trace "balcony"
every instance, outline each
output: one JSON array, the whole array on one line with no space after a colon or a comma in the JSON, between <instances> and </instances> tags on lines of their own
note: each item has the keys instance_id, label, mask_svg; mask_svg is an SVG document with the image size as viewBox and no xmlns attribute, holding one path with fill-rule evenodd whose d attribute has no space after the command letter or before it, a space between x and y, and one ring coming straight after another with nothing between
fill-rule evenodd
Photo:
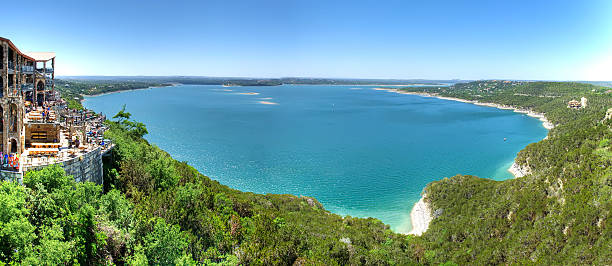
<instances>
[{"instance_id":1,"label":"balcony","mask_svg":"<svg viewBox=\"0 0 612 266\"><path fill-rule=\"evenodd\" d=\"M33 91L34 87L34 85L30 83L25 83L27 84L22 84L21 87L21 91Z\"/></svg>"},{"instance_id":2,"label":"balcony","mask_svg":"<svg viewBox=\"0 0 612 266\"><path fill-rule=\"evenodd\" d=\"M14 69L14 62L12 61L8 61L8 69Z\"/></svg>"},{"instance_id":3,"label":"balcony","mask_svg":"<svg viewBox=\"0 0 612 266\"><path fill-rule=\"evenodd\" d=\"M49 73L47 74L53 73L53 68L36 68L36 72L39 73Z\"/></svg>"},{"instance_id":4,"label":"balcony","mask_svg":"<svg viewBox=\"0 0 612 266\"><path fill-rule=\"evenodd\" d=\"M32 66L22 66L21 69L22 72L25 73L33 73L34 71L34 67Z\"/></svg>"}]
</instances>

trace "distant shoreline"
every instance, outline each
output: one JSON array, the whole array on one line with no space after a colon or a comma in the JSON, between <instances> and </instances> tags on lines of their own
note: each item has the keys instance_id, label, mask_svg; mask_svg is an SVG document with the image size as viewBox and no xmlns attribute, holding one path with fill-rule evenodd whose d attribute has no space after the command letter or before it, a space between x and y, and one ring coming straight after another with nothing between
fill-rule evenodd
<instances>
[{"instance_id":1,"label":"distant shoreline","mask_svg":"<svg viewBox=\"0 0 612 266\"><path fill-rule=\"evenodd\" d=\"M80 100L81 104L85 99L87 97L96 97L106 95L123 92L141 90L145 90L157 88L171 87L173 86L182 85L178 83L173 83L173 84L158 86L151 86L143 88L139 88L120 90L112 91L100 93L92 94L91 95L87 94L82 94L80 95L84 98Z\"/></svg>"},{"instance_id":2,"label":"distant shoreline","mask_svg":"<svg viewBox=\"0 0 612 266\"><path fill-rule=\"evenodd\" d=\"M96 97L111 94L125 92L129 91L144 90L158 88L169 87L181 85L202 85L211 86L234 87L252 87L259 86L266 87L288 85L302 85L325 86L396 86L400 87L419 86L449 86L445 84L290 84L268 85L231 85L223 84L225 85L217 84L189 84L175 83L171 83L171 84L159 86L152 86L140 88L128 89L123 89L119 90L93 94L79 94L84 98L80 100L81 104L85 99L85 97Z\"/></svg>"},{"instance_id":3,"label":"distant shoreline","mask_svg":"<svg viewBox=\"0 0 612 266\"><path fill-rule=\"evenodd\" d=\"M424 83L404 84L348 84L350 83L344 84L330 84L316 83L318 84L310 83L285 83L281 84L268 85L258 84L249 85L235 84L224 84L220 86L227 87L255 87L259 86L266 87L281 86L285 85L289 86L296 85L302 85L323 86L396 86L400 87L419 86L448 86L448 84L437 83L433 84ZM214 84L200 84L203 85L216 85ZM185 84L188 85L200 85L198 84Z\"/></svg>"},{"instance_id":4,"label":"distant shoreline","mask_svg":"<svg viewBox=\"0 0 612 266\"><path fill-rule=\"evenodd\" d=\"M417 92L409 92L391 88L374 88L374 90L387 91L402 94L415 95L425 97L431 97L446 100L456 101L465 103L469 103L477 105L482 106L492 107L505 110L513 110L514 112L526 114L526 115L534 118L538 118L542 123L543 127L549 130L556 126L548 120L543 113L538 113L530 110L518 108L511 106L504 105L493 103L485 103L473 100L468 100L459 98L451 97L440 96L436 94Z\"/></svg>"}]
</instances>

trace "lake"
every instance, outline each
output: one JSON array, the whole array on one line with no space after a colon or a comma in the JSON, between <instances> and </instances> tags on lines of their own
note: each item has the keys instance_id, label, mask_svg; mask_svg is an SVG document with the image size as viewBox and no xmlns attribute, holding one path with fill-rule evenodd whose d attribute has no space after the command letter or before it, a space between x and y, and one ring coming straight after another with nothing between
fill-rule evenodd
<instances>
[{"instance_id":1,"label":"lake","mask_svg":"<svg viewBox=\"0 0 612 266\"><path fill-rule=\"evenodd\" d=\"M364 217L375 217L390 225L396 232L407 232L411 228L409 213L427 183L458 174L467 174L499 180L513 178L507 170L518 152L528 144L543 139L548 133L539 120L511 111L441 99L374 90L374 86L290 85L264 87L228 87L209 85L178 85L178 86L129 91L85 98L84 105L88 108L111 117L125 104L133 119L146 123L149 133L145 138L168 152L177 160L186 161L204 174L232 188L259 193L278 193L311 196L316 198L329 210L337 214Z\"/></svg>"}]
</instances>

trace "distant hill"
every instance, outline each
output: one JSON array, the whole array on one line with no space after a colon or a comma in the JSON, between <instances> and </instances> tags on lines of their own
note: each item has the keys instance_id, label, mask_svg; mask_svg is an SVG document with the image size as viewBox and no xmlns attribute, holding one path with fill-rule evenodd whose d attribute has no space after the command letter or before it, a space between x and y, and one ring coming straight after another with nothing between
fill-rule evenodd
<instances>
[{"instance_id":1,"label":"distant hill","mask_svg":"<svg viewBox=\"0 0 612 266\"><path fill-rule=\"evenodd\" d=\"M465 82L468 80L438 80L416 79L363 79L341 78L320 78L298 77L268 78L227 77L186 76L59 76L58 79L69 80L98 81L118 81L141 82L166 83L198 84L201 85L222 85L245 86L269 86L287 84L309 84L342 85L399 85L422 84L452 84L460 82Z\"/></svg>"}]
</instances>

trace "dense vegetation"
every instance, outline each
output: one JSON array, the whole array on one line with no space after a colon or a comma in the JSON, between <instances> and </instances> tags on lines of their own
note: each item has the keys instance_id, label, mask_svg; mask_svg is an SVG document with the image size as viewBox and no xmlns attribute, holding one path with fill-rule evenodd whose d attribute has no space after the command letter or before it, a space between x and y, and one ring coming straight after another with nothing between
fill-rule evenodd
<instances>
[{"instance_id":1,"label":"dense vegetation","mask_svg":"<svg viewBox=\"0 0 612 266\"><path fill-rule=\"evenodd\" d=\"M482 81L441 88L414 88L409 90L517 106L543 112L557 125L546 140L530 145L520 153L517 161L531 169L531 175L507 181L496 181L470 176L454 176L427 185L427 200L436 215L428 230L421 238L393 233L379 220L337 216L327 211L313 198L281 195L245 193L227 187L201 174L184 162L179 162L142 138L147 132L143 124L130 120L130 114L123 110L109 124L107 135L117 146L104 161L105 188L89 183L76 183L57 166L26 174L23 186L7 181L0 183L0 261L33 264L44 262L51 264L71 263L90 264L104 263L129 264L206 264L307 265L364 264L373 265L438 264L529 264L612 264L612 228L610 221L612 206L612 130L612 119L604 119L608 108L612 107L612 97L603 87L574 83L537 82L533 83ZM589 106L582 109L567 109L567 100L588 97Z\"/></svg>"},{"instance_id":2,"label":"dense vegetation","mask_svg":"<svg viewBox=\"0 0 612 266\"><path fill-rule=\"evenodd\" d=\"M185 163L174 160L166 153L142 138L147 131L143 124L129 120L130 114L122 110L117 114L115 122L108 122L110 129L107 134L117 145L112 154L105 162L105 188L89 183L76 183L58 167L47 168L39 172L28 173L23 187L11 182L0 182L0 210L11 210L8 214L0 215L0 223L4 229L0 235L0 261L26 263L41 261L55 263L88 263L173 264L215 263L233 265L240 263L263 265L282 265L296 262L304 264L407 264L415 262L406 253L409 249L409 237L393 233L388 226L378 220L337 216L327 211L313 198L288 195L263 195L233 190L201 174ZM44 251L53 253L52 259L39 252Z\"/></svg>"},{"instance_id":3,"label":"dense vegetation","mask_svg":"<svg viewBox=\"0 0 612 266\"><path fill-rule=\"evenodd\" d=\"M17 183L5 181L0 183L0 262L15 262L30 265L52 265L70 263L88 264L103 260L106 255L98 252L108 241L112 242L113 235L102 232L131 222L124 211L129 208L130 204L117 190L102 195L102 188L92 183L76 183L71 176L66 176L62 168L56 166L46 168L38 172L28 172L23 181L23 186Z\"/></svg>"},{"instance_id":4,"label":"dense vegetation","mask_svg":"<svg viewBox=\"0 0 612 266\"><path fill-rule=\"evenodd\" d=\"M461 263L488 264L525 263L554 264L592 264L607 265L612 264L612 225L610 221L612 206L612 161L610 140L612 136L612 119L603 119L612 113L612 96L607 88L578 83L482 81L456 85L450 88L428 88L427 92L445 96L503 104L546 113L547 118L557 125L549 134L548 139L530 145L519 153L517 162L531 170L531 174L524 177L500 182L469 176L458 176L431 183L426 188L429 202L441 215L434 219L423 239L432 260L438 262L449 260ZM575 109L567 108L567 101L584 97L588 98L587 108Z\"/></svg>"}]
</instances>

